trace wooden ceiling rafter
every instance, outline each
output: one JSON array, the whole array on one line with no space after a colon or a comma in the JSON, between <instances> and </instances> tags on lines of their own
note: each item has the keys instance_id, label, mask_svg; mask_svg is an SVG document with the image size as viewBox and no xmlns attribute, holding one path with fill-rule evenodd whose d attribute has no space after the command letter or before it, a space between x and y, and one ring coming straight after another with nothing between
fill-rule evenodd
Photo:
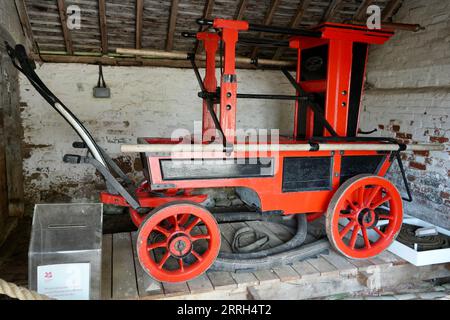
<instances>
[{"instance_id":1,"label":"wooden ceiling rafter","mask_svg":"<svg viewBox=\"0 0 450 320\"><path fill-rule=\"evenodd\" d=\"M238 6L238 8L234 17L234 20L242 20L244 16L249 0L240 0L240 2Z\"/></svg>"},{"instance_id":2,"label":"wooden ceiling rafter","mask_svg":"<svg viewBox=\"0 0 450 320\"><path fill-rule=\"evenodd\" d=\"M73 55L74 52L72 39L70 31L68 27L67 18L67 8L64 0L57 0L57 4L59 15L59 17L63 34L66 51L69 55Z\"/></svg>"},{"instance_id":3,"label":"wooden ceiling rafter","mask_svg":"<svg viewBox=\"0 0 450 320\"><path fill-rule=\"evenodd\" d=\"M364 0L358 8L358 9L354 15L353 18L353 20L362 20L367 14L367 8L375 2L377 0Z\"/></svg>"},{"instance_id":4,"label":"wooden ceiling rafter","mask_svg":"<svg viewBox=\"0 0 450 320\"><path fill-rule=\"evenodd\" d=\"M323 22L325 22L330 21L330 20L343 3L343 0L332 0L330 4L324 14L321 20Z\"/></svg>"},{"instance_id":5,"label":"wooden ceiling rafter","mask_svg":"<svg viewBox=\"0 0 450 320\"><path fill-rule=\"evenodd\" d=\"M298 27L307 9L311 3L312 0L301 0L299 4L296 12L289 24L288 27L290 28L294 28ZM282 47L276 49L276 51L272 58L272 59L277 60L280 58L285 51L286 48Z\"/></svg>"},{"instance_id":6,"label":"wooden ceiling rafter","mask_svg":"<svg viewBox=\"0 0 450 320\"><path fill-rule=\"evenodd\" d=\"M214 5L214 0L206 0L205 6L203 14L203 18L208 19L210 19L213 11ZM195 43L193 52L196 54L198 54L202 52L203 48L198 40L196 40ZM203 26L200 26L199 31L200 32L206 30L207 27Z\"/></svg>"},{"instance_id":7,"label":"wooden ceiling rafter","mask_svg":"<svg viewBox=\"0 0 450 320\"><path fill-rule=\"evenodd\" d=\"M37 47L29 17L27 9L24 0L15 0L15 4L16 8L23 31L24 35L26 39L28 48L31 52L32 51L38 52Z\"/></svg>"},{"instance_id":8,"label":"wooden ceiling rafter","mask_svg":"<svg viewBox=\"0 0 450 320\"><path fill-rule=\"evenodd\" d=\"M172 0L171 5L169 21L168 32L166 42L166 51L171 51L173 50L174 36L176 28L176 26L178 11L179 0Z\"/></svg>"},{"instance_id":9,"label":"wooden ceiling rafter","mask_svg":"<svg viewBox=\"0 0 450 320\"><path fill-rule=\"evenodd\" d=\"M282 0L272 0L265 17L264 22L263 24L267 26L271 24L275 13L281 1ZM256 58L258 51L258 46L253 47L253 48L251 52L251 57L252 59ZM259 33L256 38L261 38L263 37L263 33Z\"/></svg>"},{"instance_id":10,"label":"wooden ceiling rafter","mask_svg":"<svg viewBox=\"0 0 450 320\"><path fill-rule=\"evenodd\" d=\"M382 21L386 21L392 18L393 14L394 15L401 5L403 0L390 0L385 7L382 12Z\"/></svg>"},{"instance_id":11,"label":"wooden ceiling rafter","mask_svg":"<svg viewBox=\"0 0 450 320\"><path fill-rule=\"evenodd\" d=\"M142 47L142 40L143 22L144 2L144 0L136 0L136 32L135 37L136 35L135 44L135 48L137 49L141 49Z\"/></svg>"},{"instance_id":12,"label":"wooden ceiling rafter","mask_svg":"<svg viewBox=\"0 0 450 320\"><path fill-rule=\"evenodd\" d=\"M106 5L105 0L98 0L99 23L101 38L101 51L104 55L108 53L108 30L107 26L106 9Z\"/></svg>"}]
</instances>

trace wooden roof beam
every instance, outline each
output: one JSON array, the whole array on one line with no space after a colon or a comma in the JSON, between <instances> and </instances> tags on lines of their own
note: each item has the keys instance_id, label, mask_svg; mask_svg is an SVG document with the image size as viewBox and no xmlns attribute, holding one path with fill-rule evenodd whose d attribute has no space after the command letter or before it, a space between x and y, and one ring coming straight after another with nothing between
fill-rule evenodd
<instances>
[{"instance_id":1,"label":"wooden roof beam","mask_svg":"<svg viewBox=\"0 0 450 320\"><path fill-rule=\"evenodd\" d=\"M210 19L213 11L214 5L214 0L207 0L205 4L205 6L203 14L203 18L208 19ZM197 39L194 46L194 50L195 54L202 52L203 48L200 44L198 40ZM206 29L206 27L204 26L200 26L199 31L200 32Z\"/></svg>"},{"instance_id":2,"label":"wooden roof beam","mask_svg":"<svg viewBox=\"0 0 450 320\"><path fill-rule=\"evenodd\" d=\"M64 0L57 0L57 3L59 14L62 30L65 43L66 51L67 53L71 55L74 53L72 39L67 23L67 8Z\"/></svg>"},{"instance_id":3,"label":"wooden roof beam","mask_svg":"<svg viewBox=\"0 0 450 320\"><path fill-rule=\"evenodd\" d=\"M174 35L176 27L177 16L178 12L178 8L179 0L172 0L170 14L168 30L167 38L166 43L166 51L171 51L173 48Z\"/></svg>"},{"instance_id":4,"label":"wooden roof beam","mask_svg":"<svg viewBox=\"0 0 450 320\"><path fill-rule=\"evenodd\" d=\"M322 22L326 22L330 20L333 16L336 11L340 6L342 4L343 0L332 0L332 1L328 7L327 11L324 14L322 18Z\"/></svg>"},{"instance_id":5,"label":"wooden roof beam","mask_svg":"<svg viewBox=\"0 0 450 320\"><path fill-rule=\"evenodd\" d=\"M269 25L272 23L273 17L281 1L282 0L272 0L272 1L266 14L265 20L264 21L264 25ZM258 51L258 46L254 46L252 50L251 57L253 60L256 56ZM263 33L259 33L257 37L260 38L262 37Z\"/></svg>"},{"instance_id":6,"label":"wooden roof beam","mask_svg":"<svg viewBox=\"0 0 450 320\"><path fill-rule=\"evenodd\" d=\"M32 29L29 17L24 0L15 0L15 4L16 8L26 41L27 41L27 45L29 50L33 50L34 52L38 52Z\"/></svg>"},{"instance_id":7,"label":"wooden roof beam","mask_svg":"<svg viewBox=\"0 0 450 320\"><path fill-rule=\"evenodd\" d=\"M99 22L101 37L101 47L103 55L108 53L108 35L107 26L106 9L106 5L105 0L98 0Z\"/></svg>"},{"instance_id":8,"label":"wooden roof beam","mask_svg":"<svg viewBox=\"0 0 450 320\"><path fill-rule=\"evenodd\" d=\"M299 5L295 14L291 20L288 27L290 28L294 28L298 27L301 21L301 20L310 4L312 0L303 0ZM284 52L286 48L281 47L276 50L276 51L272 59L276 60L279 59Z\"/></svg>"},{"instance_id":9,"label":"wooden roof beam","mask_svg":"<svg viewBox=\"0 0 450 320\"><path fill-rule=\"evenodd\" d=\"M242 20L246 9L248 4L249 0L241 0L238 6L238 8L234 18L234 20Z\"/></svg>"},{"instance_id":10,"label":"wooden roof beam","mask_svg":"<svg viewBox=\"0 0 450 320\"><path fill-rule=\"evenodd\" d=\"M135 45L136 49L141 49L142 47L142 41L143 21L144 1L145 0L136 0L136 35Z\"/></svg>"},{"instance_id":11,"label":"wooden roof beam","mask_svg":"<svg viewBox=\"0 0 450 320\"><path fill-rule=\"evenodd\" d=\"M362 20L367 14L367 8L375 2L377 0L364 0L359 7L353 17L353 20Z\"/></svg>"},{"instance_id":12,"label":"wooden roof beam","mask_svg":"<svg viewBox=\"0 0 450 320\"><path fill-rule=\"evenodd\" d=\"M391 0L391 2L390 0L384 9L383 8L382 15L382 21L386 21L391 18L396 13L397 9L401 6L402 2L402 0Z\"/></svg>"}]
</instances>

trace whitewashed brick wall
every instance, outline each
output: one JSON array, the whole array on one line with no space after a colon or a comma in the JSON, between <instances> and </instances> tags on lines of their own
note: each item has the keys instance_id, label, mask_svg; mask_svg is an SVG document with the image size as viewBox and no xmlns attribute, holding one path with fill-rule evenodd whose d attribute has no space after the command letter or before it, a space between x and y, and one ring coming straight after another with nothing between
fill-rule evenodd
<instances>
[{"instance_id":1,"label":"whitewashed brick wall","mask_svg":"<svg viewBox=\"0 0 450 320\"><path fill-rule=\"evenodd\" d=\"M379 131L374 135L395 137L408 142L443 143L447 146L444 152L427 152L405 153L403 156L408 178L411 184L415 201L411 204L406 203L406 212L448 228L450 227L450 154L449 150L450 122L450 1L434 0L410 0L405 2L394 18L395 22L412 23L419 23L427 29L416 33L400 31L384 46L374 46L370 51L368 68L367 85L368 89L363 102L363 111L360 122L363 129L368 130L376 127ZM391 174L397 185L401 185L398 168L394 167Z\"/></svg>"}]
</instances>

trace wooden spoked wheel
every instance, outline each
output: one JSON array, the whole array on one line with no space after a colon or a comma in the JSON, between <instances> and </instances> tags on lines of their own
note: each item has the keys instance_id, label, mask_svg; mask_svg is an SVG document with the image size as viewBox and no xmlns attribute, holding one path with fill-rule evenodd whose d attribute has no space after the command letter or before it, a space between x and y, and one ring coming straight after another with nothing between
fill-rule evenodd
<instances>
[{"instance_id":1,"label":"wooden spoked wheel","mask_svg":"<svg viewBox=\"0 0 450 320\"><path fill-rule=\"evenodd\" d=\"M330 202L326 215L326 231L330 242L335 249L347 257L355 259L363 259L373 257L379 254L390 246L397 236L401 228L403 216L403 210L402 199L396 187L386 179L378 176L364 175L358 175L346 181L336 192Z\"/></svg>"},{"instance_id":2,"label":"wooden spoked wheel","mask_svg":"<svg viewBox=\"0 0 450 320\"><path fill-rule=\"evenodd\" d=\"M181 282L190 280L204 273L213 263L219 252L221 240L221 234L216 220L209 211L197 204L189 202L173 202L157 208L149 213L141 225L138 232L137 249L139 260L143 268L150 276L159 281L168 282Z\"/></svg>"}]
</instances>

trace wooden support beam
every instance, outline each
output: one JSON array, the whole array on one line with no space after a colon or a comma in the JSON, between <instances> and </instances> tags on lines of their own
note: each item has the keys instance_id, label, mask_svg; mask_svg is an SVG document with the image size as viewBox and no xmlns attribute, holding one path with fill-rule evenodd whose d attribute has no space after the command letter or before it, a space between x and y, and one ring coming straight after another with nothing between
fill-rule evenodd
<instances>
[{"instance_id":1,"label":"wooden support beam","mask_svg":"<svg viewBox=\"0 0 450 320\"><path fill-rule=\"evenodd\" d=\"M303 0L299 5L295 14L291 20L288 26L290 28L296 28L300 24L301 20L305 13L312 0ZM276 60L279 59L284 52L286 48L281 47L276 50L276 51L272 59Z\"/></svg>"},{"instance_id":2,"label":"wooden support beam","mask_svg":"<svg viewBox=\"0 0 450 320\"><path fill-rule=\"evenodd\" d=\"M142 41L143 21L144 1L142 0L136 0L136 36L135 45L136 49L141 49L142 47Z\"/></svg>"},{"instance_id":3,"label":"wooden support beam","mask_svg":"<svg viewBox=\"0 0 450 320\"><path fill-rule=\"evenodd\" d=\"M375 2L377 0L364 0L359 7L355 14L353 18L353 20L362 20L367 14L367 8Z\"/></svg>"},{"instance_id":4,"label":"wooden support beam","mask_svg":"<svg viewBox=\"0 0 450 320\"><path fill-rule=\"evenodd\" d=\"M332 0L327 10L324 14L322 18L322 22L326 22L330 20L333 16L336 11L340 6L342 4L343 0Z\"/></svg>"},{"instance_id":5,"label":"wooden support beam","mask_svg":"<svg viewBox=\"0 0 450 320\"><path fill-rule=\"evenodd\" d=\"M397 10L401 5L402 4L402 0L391 0L391 2L390 0L384 9L383 8L382 15L382 21L385 21L389 19L394 15Z\"/></svg>"},{"instance_id":6,"label":"wooden support beam","mask_svg":"<svg viewBox=\"0 0 450 320\"><path fill-rule=\"evenodd\" d=\"M171 51L173 48L173 43L174 35L176 27L177 16L178 12L178 8L179 0L172 0L171 7L169 22L167 38L166 45L166 51Z\"/></svg>"},{"instance_id":7,"label":"wooden support beam","mask_svg":"<svg viewBox=\"0 0 450 320\"><path fill-rule=\"evenodd\" d=\"M242 20L247 6L249 1L250 0L240 0L237 11L234 17L235 20Z\"/></svg>"},{"instance_id":8,"label":"wooden support beam","mask_svg":"<svg viewBox=\"0 0 450 320\"><path fill-rule=\"evenodd\" d=\"M205 4L205 6L203 14L203 18L208 19L210 19L214 6L214 0L207 0ZM202 52L203 48L200 44L198 40L196 40L193 51L197 54L201 52ZM206 27L204 26L200 26L199 31L200 32L206 29Z\"/></svg>"},{"instance_id":9,"label":"wooden support beam","mask_svg":"<svg viewBox=\"0 0 450 320\"><path fill-rule=\"evenodd\" d=\"M64 0L57 0L57 3L59 14L61 25L62 30L65 43L66 50L68 54L73 54L74 50L73 49L72 38L67 23L67 8Z\"/></svg>"},{"instance_id":10,"label":"wooden support beam","mask_svg":"<svg viewBox=\"0 0 450 320\"><path fill-rule=\"evenodd\" d=\"M282 0L272 0L272 1L266 14L265 20L264 21L264 25L269 25L272 23L273 17L281 1ZM251 58L253 59L256 57L258 50L258 46L254 46L251 53ZM260 38L263 36L263 33L259 33L257 37Z\"/></svg>"},{"instance_id":11,"label":"wooden support beam","mask_svg":"<svg viewBox=\"0 0 450 320\"><path fill-rule=\"evenodd\" d=\"M27 49L32 50L37 53L37 48L29 18L29 17L24 0L15 0L15 4L16 8L22 28L26 41L26 43Z\"/></svg>"},{"instance_id":12,"label":"wooden support beam","mask_svg":"<svg viewBox=\"0 0 450 320\"><path fill-rule=\"evenodd\" d=\"M103 55L108 53L108 35L107 26L106 11L106 7L105 0L98 0L99 12L99 24L101 36L101 45Z\"/></svg>"}]
</instances>

